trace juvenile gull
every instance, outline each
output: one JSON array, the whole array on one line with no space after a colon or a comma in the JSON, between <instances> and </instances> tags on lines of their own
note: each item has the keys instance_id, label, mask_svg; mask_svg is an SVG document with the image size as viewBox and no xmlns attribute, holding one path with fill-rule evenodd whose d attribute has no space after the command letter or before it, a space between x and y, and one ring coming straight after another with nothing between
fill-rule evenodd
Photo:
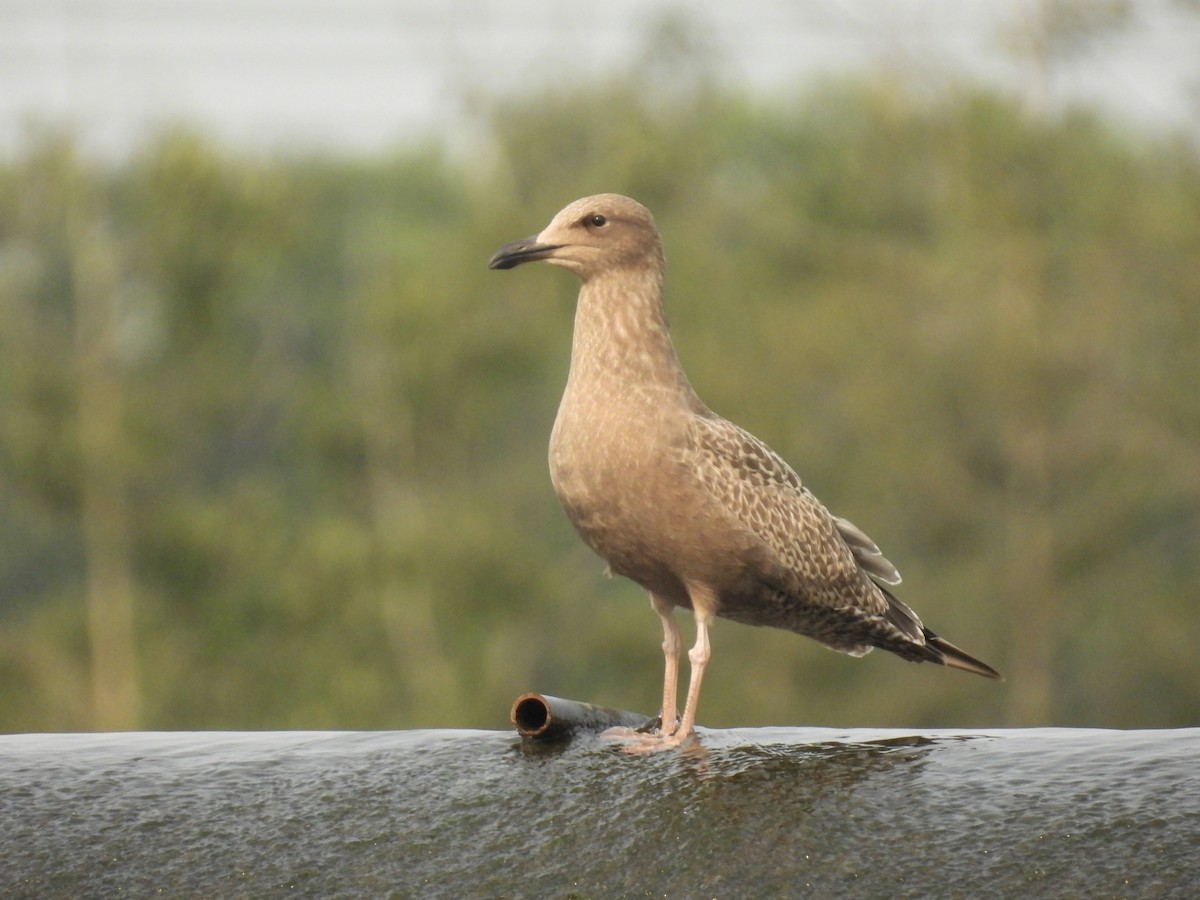
<instances>
[{"instance_id":1,"label":"juvenile gull","mask_svg":"<svg viewBox=\"0 0 1200 900\"><path fill-rule=\"evenodd\" d=\"M659 234L648 210L627 196L603 194L577 200L559 212L540 234L502 246L489 262L489 269L507 269L529 261L545 261L573 272L582 282L577 304L569 375L550 440L549 459L552 484L573 526L613 570L645 587L663 625L665 666L661 722L655 747L676 746L692 733L702 679L710 656L708 629L714 616L798 632L838 651L861 657L876 646L914 662L934 662L992 678L1000 674L925 628L916 614L885 587L901 582L898 572L869 537L849 521L831 515L780 457L757 438L711 411L698 397L683 371L668 333L662 298L665 263ZM681 720L676 719L676 681L681 639L673 614L675 606L693 610L697 638L689 653L691 677Z\"/></svg>"}]
</instances>

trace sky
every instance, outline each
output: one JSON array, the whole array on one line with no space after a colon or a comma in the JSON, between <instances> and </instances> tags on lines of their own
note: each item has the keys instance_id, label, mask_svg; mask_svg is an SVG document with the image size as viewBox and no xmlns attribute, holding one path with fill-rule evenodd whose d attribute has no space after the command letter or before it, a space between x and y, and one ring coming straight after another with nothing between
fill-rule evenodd
<instances>
[{"instance_id":1,"label":"sky","mask_svg":"<svg viewBox=\"0 0 1200 900\"><path fill-rule=\"evenodd\" d=\"M473 98L580 83L618 71L646 47L653 23L684 6L661 0L552 3L545 0L132 0L0 0L0 152L11 153L27 138L31 124L69 125L92 150L120 155L165 126L188 122L230 143L258 148L371 152L464 129ZM1056 55L1052 67L1039 68L1028 37L1042 0L693 0L685 15L706 42L722 85L765 94L794 92L820 75L882 68L935 85L958 73L1057 104L1085 99L1106 107L1134 127L1200 130L1200 0L1057 0L1115 6L1128 12L1121 28L1099 32Z\"/></svg>"}]
</instances>

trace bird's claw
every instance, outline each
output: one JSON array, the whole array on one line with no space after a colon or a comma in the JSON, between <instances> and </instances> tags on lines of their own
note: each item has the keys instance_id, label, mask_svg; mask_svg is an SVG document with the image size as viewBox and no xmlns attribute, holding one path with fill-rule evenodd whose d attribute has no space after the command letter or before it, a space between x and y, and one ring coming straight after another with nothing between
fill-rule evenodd
<instances>
[{"instance_id":1,"label":"bird's claw","mask_svg":"<svg viewBox=\"0 0 1200 900\"><path fill-rule=\"evenodd\" d=\"M643 725L634 729L635 733L644 734L653 734L661 730L662 717L659 715L647 720Z\"/></svg>"},{"instance_id":2,"label":"bird's claw","mask_svg":"<svg viewBox=\"0 0 1200 900\"><path fill-rule=\"evenodd\" d=\"M664 719L661 713L649 719L643 724L634 730L638 733L655 735L660 737L665 736L663 729ZM673 734L678 728L681 720L677 713L672 718L675 726L669 734Z\"/></svg>"}]
</instances>

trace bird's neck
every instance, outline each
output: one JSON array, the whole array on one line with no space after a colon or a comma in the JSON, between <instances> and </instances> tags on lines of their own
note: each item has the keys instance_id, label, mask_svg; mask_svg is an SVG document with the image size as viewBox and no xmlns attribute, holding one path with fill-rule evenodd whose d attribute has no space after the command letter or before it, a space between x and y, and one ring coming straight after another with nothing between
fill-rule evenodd
<instances>
[{"instance_id":1,"label":"bird's neck","mask_svg":"<svg viewBox=\"0 0 1200 900\"><path fill-rule=\"evenodd\" d=\"M569 386L578 389L598 388L607 389L621 382L663 389L677 394L690 404L695 395L684 373L669 334L662 298L663 279L661 272L648 267L642 270L628 270L597 276L584 283L580 291L575 320Z\"/></svg>"}]
</instances>

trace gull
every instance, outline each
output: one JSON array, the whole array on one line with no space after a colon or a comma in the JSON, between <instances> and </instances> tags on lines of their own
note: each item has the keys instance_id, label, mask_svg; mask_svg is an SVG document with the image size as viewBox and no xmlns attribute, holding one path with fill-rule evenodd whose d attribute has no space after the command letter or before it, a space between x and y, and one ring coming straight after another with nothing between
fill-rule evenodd
<instances>
[{"instance_id":1,"label":"gull","mask_svg":"<svg viewBox=\"0 0 1200 900\"><path fill-rule=\"evenodd\" d=\"M704 405L686 376L669 335L663 300L665 262L661 239L650 212L636 200L617 194L598 194L569 203L538 235L503 245L488 262L491 269L506 269L537 260L571 271L580 281L568 378L549 441L551 484L576 531L613 571L644 587L662 624L665 667L659 727L635 739L653 750L678 746L693 734L702 681L711 655L709 628L715 617L796 632L854 657L878 647L913 662L932 662L995 679L1000 674L931 631L889 588L901 582L899 572L865 533L849 521L831 514L785 461L760 440ZM692 611L697 638L689 651L690 678L682 716L677 718L677 683L681 638L673 610L681 607Z\"/></svg>"}]
</instances>

